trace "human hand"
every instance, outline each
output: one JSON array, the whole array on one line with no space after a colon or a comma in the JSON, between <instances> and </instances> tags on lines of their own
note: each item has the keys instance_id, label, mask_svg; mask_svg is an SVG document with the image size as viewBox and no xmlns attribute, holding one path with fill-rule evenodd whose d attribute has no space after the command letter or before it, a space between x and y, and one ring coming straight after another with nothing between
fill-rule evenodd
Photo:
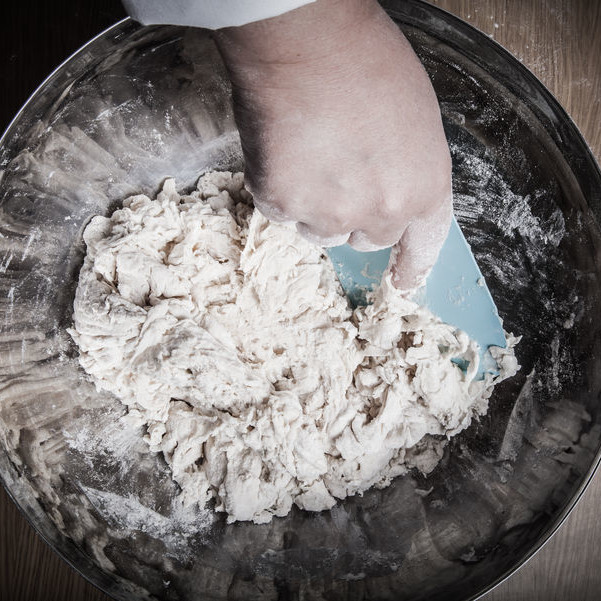
<instances>
[{"instance_id":1,"label":"human hand","mask_svg":"<svg viewBox=\"0 0 601 601\"><path fill-rule=\"evenodd\" d=\"M245 178L257 208L271 220L296 222L299 232L309 239L326 247L347 242L359 250L373 250L394 245L391 262L394 285L406 291L420 284L430 270L447 235L452 212L451 161L436 97L426 72L404 36L375 0L319 0L281 16L217 32L216 39L232 80L235 115L246 163Z\"/></svg>"}]
</instances>

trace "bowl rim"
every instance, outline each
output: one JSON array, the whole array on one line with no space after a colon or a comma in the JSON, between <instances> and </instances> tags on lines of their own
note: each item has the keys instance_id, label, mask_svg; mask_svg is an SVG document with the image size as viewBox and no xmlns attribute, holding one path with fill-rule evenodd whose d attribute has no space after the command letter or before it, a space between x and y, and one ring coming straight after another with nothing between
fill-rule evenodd
<instances>
[{"instance_id":1,"label":"bowl rim","mask_svg":"<svg viewBox=\"0 0 601 601\"><path fill-rule=\"evenodd\" d=\"M555 97L532 71L498 42L474 26L448 11L423 0L405 0L402 12L394 8L395 0L381 0L382 5L396 22L411 26L406 16L413 11L424 11L442 20L459 33L464 33L477 44L487 46L514 69L541 94L546 102L560 121L569 131L578 151L578 156L582 163L580 171L592 172L597 181L601 182L601 169L591 149L579 128ZM91 560L77 547L78 552L75 558L68 557L65 549L57 547L35 522L34 518L17 499L7 482L4 470L12 465L6 449L2 446L0 460L0 483L21 514L47 546L87 581L109 596L116 599L126 599L123 583L128 581L116 574L103 571L99 565ZM587 489L601 464L601 443L591 465L573 494L532 546L496 579L481 587L479 591L466 597L464 601L475 601L482 598L509 578L536 555L549 541L564 523ZM6 127L0 138L0 153L12 140L14 130L22 116L49 84L67 65L80 56L92 45L102 38L143 28L128 16L100 32L63 60L33 91ZM486 70L487 63L476 55L466 54L466 49L441 36L442 41ZM560 151L565 144L561 137L552 136ZM575 167L562 151L571 170ZM0 183L5 163L0 163ZM436 37L433 32L425 31L428 35ZM598 200L601 206L601 185ZM70 540L61 533L63 540ZM108 578L114 583L111 587Z\"/></svg>"}]
</instances>

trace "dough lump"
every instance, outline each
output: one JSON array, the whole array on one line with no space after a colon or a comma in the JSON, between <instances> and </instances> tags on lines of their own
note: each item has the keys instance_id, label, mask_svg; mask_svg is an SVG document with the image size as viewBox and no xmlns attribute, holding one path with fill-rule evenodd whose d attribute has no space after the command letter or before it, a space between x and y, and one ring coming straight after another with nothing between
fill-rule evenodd
<instances>
[{"instance_id":1,"label":"dough lump","mask_svg":"<svg viewBox=\"0 0 601 601\"><path fill-rule=\"evenodd\" d=\"M443 441L466 428L475 416L485 413L493 384L517 371L512 338L507 349L499 349L500 376L473 383L450 359L463 357L474 365L476 346L468 337L394 290L388 276L376 292L373 304L351 311L324 250L308 242L285 224L271 223L254 210L241 173L213 172L202 176L192 194L180 197L173 180L168 178L154 201L143 195L128 198L110 218L95 216L83 234L87 251L76 294L72 335L80 350L80 361L99 389L111 391L128 407L129 417L143 423L150 450L164 454L186 504L214 502L217 511L227 512L229 522L246 519L261 524L288 513L293 504L310 511L329 509L339 500L374 486L383 487L412 467L428 473L441 456Z\"/></svg>"}]
</instances>

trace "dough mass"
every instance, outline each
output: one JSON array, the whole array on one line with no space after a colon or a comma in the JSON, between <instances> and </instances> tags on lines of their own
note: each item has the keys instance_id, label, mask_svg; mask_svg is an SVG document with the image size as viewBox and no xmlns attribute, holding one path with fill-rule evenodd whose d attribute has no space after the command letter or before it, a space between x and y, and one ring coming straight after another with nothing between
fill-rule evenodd
<instances>
[{"instance_id":1,"label":"dough mass","mask_svg":"<svg viewBox=\"0 0 601 601\"><path fill-rule=\"evenodd\" d=\"M252 208L249 194L244 190L242 174L214 172L201 176L196 191L185 197L177 194L174 180L167 180L156 199L134 195L109 218L94 217L84 234L87 250L75 299L73 337L80 350L80 362L99 388L113 392L128 408L128 418L140 421L151 450L163 453L182 492L183 502L204 504L214 497L216 510L227 512L229 521L248 520L263 523L288 513L293 504L312 512L330 508L340 499L375 486L383 487L412 467L431 472L441 455L444 440L466 428L475 416L485 413L494 383L515 373L517 367L511 338L507 349L499 349L500 377L470 384L451 358L475 359L475 342L398 293L385 277L372 305L351 312L330 263L321 250L284 225L269 222Z\"/></svg>"}]
</instances>

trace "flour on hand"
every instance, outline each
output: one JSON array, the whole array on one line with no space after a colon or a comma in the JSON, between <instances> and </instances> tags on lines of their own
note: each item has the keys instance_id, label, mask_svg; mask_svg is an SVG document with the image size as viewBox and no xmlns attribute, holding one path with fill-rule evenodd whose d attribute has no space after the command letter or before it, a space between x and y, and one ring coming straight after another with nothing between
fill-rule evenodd
<instances>
[{"instance_id":1,"label":"flour on hand","mask_svg":"<svg viewBox=\"0 0 601 601\"><path fill-rule=\"evenodd\" d=\"M476 344L466 336L399 293L386 276L371 305L351 311L331 265L321 248L312 244L284 224L272 223L254 210L241 173L215 172L201 176L196 190L186 197L177 193L174 180L168 179L154 201L143 195L128 198L110 218L94 217L84 233L87 252L75 297L73 338L79 347L81 365L92 376L98 388L112 392L129 408L128 418L143 424L150 449L164 454L186 504L214 502L217 511L227 512L228 521L247 520L261 524L288 513L293 504L311 512L330 508L339 500L374 486L383 487L412 467L429 473L440 458L444 441L469 426L473 418L486 412L493 385L518 370L511 336L507 348L497 350L501 374L471 383L451 359L477 360Z\"/></svg>"}]
</instances>

